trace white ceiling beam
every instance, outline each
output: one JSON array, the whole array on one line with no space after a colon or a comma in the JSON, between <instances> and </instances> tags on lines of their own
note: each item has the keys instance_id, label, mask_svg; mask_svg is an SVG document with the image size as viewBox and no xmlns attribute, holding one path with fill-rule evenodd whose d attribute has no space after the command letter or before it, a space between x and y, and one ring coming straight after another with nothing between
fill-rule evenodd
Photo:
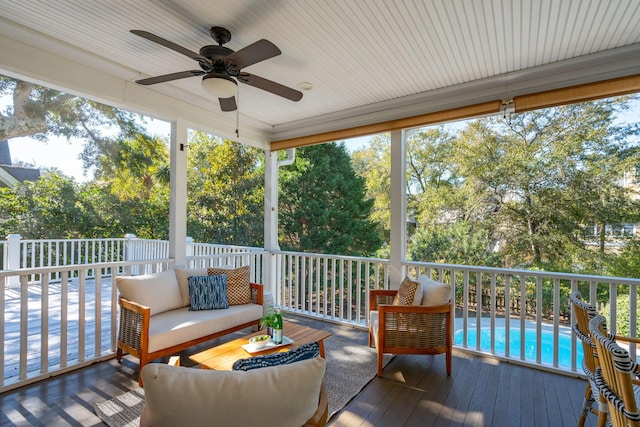
<instances>
[{"instance_id":1,"label":"white ceiling beam","mask_svg":"<svg viewBox=\"0 0 640 427\"><path fill-rule=\"evenodd\" d=\"M512 99L516 96L540 92L637 74L640 69L640 43L607 51L498 76L483 79L472 82L395 99L286 124L274 126L272 141L278 141L362 126L467 106L500 99Z\"/></svg>"}]
</instances>

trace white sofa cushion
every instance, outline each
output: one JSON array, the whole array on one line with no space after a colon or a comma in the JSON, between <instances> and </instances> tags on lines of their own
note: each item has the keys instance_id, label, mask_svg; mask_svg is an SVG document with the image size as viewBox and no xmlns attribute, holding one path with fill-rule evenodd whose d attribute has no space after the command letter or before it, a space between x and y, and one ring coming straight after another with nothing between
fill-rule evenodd
<instances>
[{"instance_id":1,"label":"white sofa cushion","mask_svg":"<svg viewBox=\"0 0 640 427\"><path fill-rule=\"evenodd\" d=\"M313 358L291 364L244 371L219 371L170 366L158 363L147 364L142 371L147 406L145 416L152 427L174 426L209 426L213 425L241 427L268 426L298 427L304 424L317 410L321 384L327 364L323 358Z\"/></svg>"},{"instance_id":2,"label":"white sofa cushion","mask_svg":"<svg viewBox=\"0 0 640 427\"><path fill-rule=\"evenodd\" d=\"M376 349L378 346L378 326L379 312L376 310L371 310L369 313L369 329L373 336Z\"/></svg>"},{"instance_id":3,"label":"white sofa cushion","mask_svg":"<svg viewBox=\"0 0 640 427\"><path fill-rule=\"evenodd\" d=\"M181 268L175 268L174 270L181 296L182 300L182 307L190 306L190 300L188 282L188 277L193 276L208 276L207 268L197 268L193 269Z\"/></svg>"},{"instance_id":4,"label":"white sofa cushion","mask_svg":"<svg viewBox=\"0 0 640 427\"><path fill-rule=\"evenodd\" d=\"M256 321L262 317L263 309L261 305L254 304L231 306L227 309L215 310L191 311L187 308L183 307L154 316L149 327L149 334L148 351L153 352L196 339L234 327L247 322Z\"/></svg>"},{"instance_id":5,"label":"white sofa cushion","mask_svg":"<svg viewBox=\"0 0 640 427\"><path fill-rule=\"evenodd\" d=\"M120 276L116 277L116 285L121 296L126 299L150 308L152 316L171 310L182 307L182 300L175 273L172 269L162 272L150 275L128 276Z\"/></svg>"},{"instance_id":6,"label":"white sofa cushion","mask_svg":"<svg viewBox=\"0 0 640 427\"><path fill-rule=\"evenodd\" d=\"M450 284L434 281L425 275L421 275L417 278L422 287L423 292L421 305L426 306L435 306L447 304L451 298L451 292L452 288Z\"/></svg>"}]
</instances>

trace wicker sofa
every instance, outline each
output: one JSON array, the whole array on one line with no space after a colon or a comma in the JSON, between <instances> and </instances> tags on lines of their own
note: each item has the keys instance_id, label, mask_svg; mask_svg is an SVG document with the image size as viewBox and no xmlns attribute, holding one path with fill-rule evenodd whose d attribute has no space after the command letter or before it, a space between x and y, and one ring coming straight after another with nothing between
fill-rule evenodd
<instances>
[{"instance_id":1,"label":"wicker sofa","mask_svg":"<svg viewBox=\"0 0 640 427\"><path fill-rule=\"evenodd\" d=\"M117 358L119 362L125 352L139 358L139 372L150 361L182 351L197 344L258 324L263 315L263 288L261 284L249 283L251 300L248 304L230 305L225 309L218 309L191 311L187 281L190 276L207 276L207 269L180 269L176 268L152 275L128 276L120 276L115 279L120 294L119 301L120 311L117 347Z\"/></svg>"}]
</instances>

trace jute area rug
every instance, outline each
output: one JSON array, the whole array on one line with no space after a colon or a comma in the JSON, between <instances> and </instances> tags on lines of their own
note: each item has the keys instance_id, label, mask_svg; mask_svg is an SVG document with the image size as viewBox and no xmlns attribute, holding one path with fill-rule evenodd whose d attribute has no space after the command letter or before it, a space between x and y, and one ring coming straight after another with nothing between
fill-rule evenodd
<instances>
[{"instance_id":1,"label":"jute area rug","mask_svg":"<svg viewBox=\"0 0 640 427\"><path fill-rule=\"evenodd\" d=\"M376 376L376 354L375 349L352 343L346 339L338 336L331 336L324 342L327 359L327 369L324 380L328 396L329 417L341 410L352 399ZM144 389L137 389L108 401L94 404L96 413L109 427L134 427L139 425L139 418L144 406ZM384 365L388 364L392 357L391 355L384 355Z\"/></svg>"}]
</instances>

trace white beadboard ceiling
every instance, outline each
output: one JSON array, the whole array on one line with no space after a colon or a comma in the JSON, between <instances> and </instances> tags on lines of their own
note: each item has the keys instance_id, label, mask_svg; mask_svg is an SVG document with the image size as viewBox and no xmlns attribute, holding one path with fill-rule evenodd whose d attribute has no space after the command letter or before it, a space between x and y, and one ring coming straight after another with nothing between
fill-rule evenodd
<instances>
[{"instance_id":1,"label":"white beadboard ceiling","mask_svg":"<svg viewBox=\"0 0 640 427\"><path fill-rule=\"evenodd\" d=\"M255 139L278 139L422 113L481 101L500 99L527 92L640 73L640 0L232 0L0 0L0 72L44 83L166 119L179 114L199 124L227 131L235 126L235 113L220 113L218 103L207 96L196 77L145 87L135 87L135 79L199 68L195 61L130 33L131 29L146 30L196 52L202 45L215 44L208 34L210 26L224 26L232 32L232 40L225 46L236 50L265 37L283 50L281 55L248 67L247 71L294 88L302 81L314 84L300 102L292 102L240 83L239 104L241 126L254 131ZM117 93L109 86L112 81L123 93ZM175 109L162 107L161 99Z\"/></svg>"}]
</instances>

